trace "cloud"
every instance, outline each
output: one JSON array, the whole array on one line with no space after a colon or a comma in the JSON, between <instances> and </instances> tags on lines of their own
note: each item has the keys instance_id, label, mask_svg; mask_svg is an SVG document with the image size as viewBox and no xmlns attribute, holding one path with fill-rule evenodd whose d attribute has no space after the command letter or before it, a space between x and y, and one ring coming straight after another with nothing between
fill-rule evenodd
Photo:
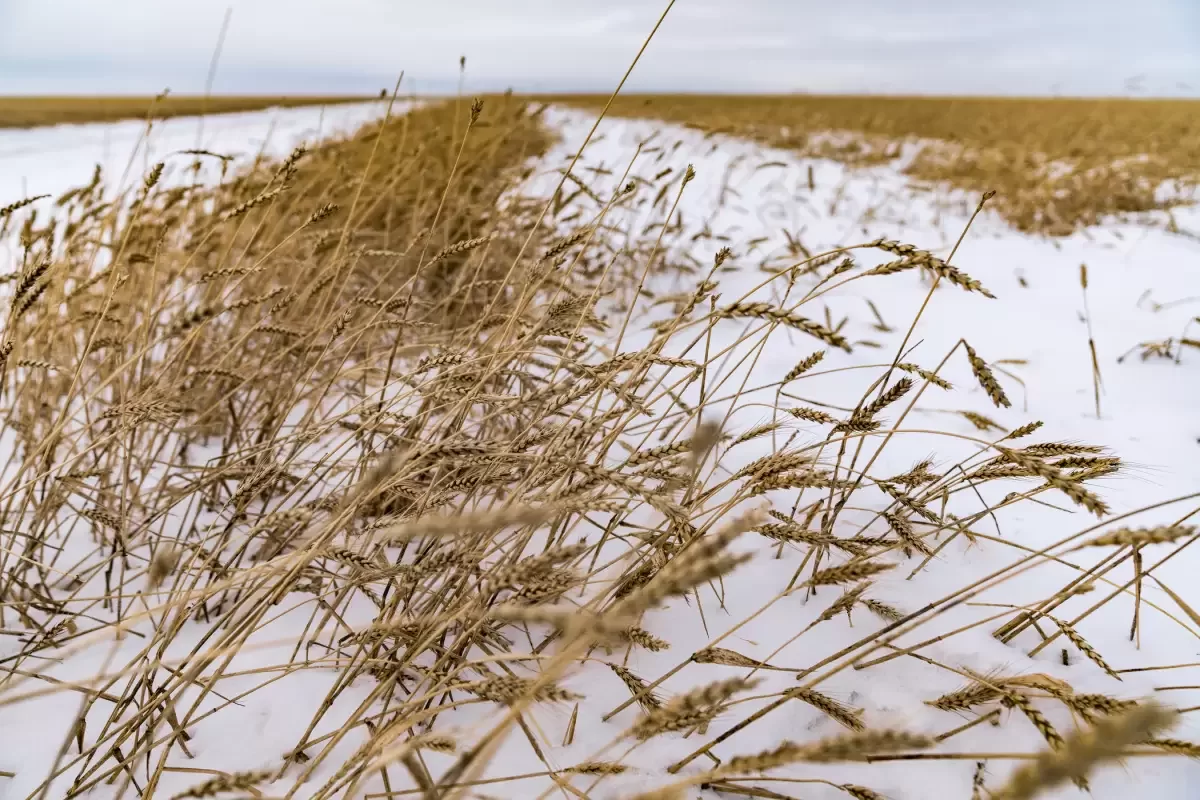
<instances>
[{"instance_id":1,"label":"cloud","mask_svg":"<svg viewBox=\"0 0 1200 800\"><path fill-rule=\"evenodd\" d=\"M1140 74L1145 92L1176 94L1183 83L1200 95L1200 2L1187 0L931 0L678 0L630 81L631 90L1007 93L1120 93L1127 79ZM409 88L441 92L457 83L459 54L467 55L469 89L604 90L614 88L664 6L649 0L609 0L603 4L573 0L339 0L227 0L234 11L215 86L218 91L378 91L404 69ZM0 0L0 91L156 91L169 84L175 92L202 90L226 5L212 0L123 0L118 4L81 0Z\"/></svg>"}]
</instances>

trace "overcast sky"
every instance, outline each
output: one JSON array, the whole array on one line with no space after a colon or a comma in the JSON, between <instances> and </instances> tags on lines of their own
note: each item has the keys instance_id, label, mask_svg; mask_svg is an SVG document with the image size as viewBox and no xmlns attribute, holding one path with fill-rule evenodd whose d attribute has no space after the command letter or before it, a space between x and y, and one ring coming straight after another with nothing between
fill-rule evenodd
<instances>
[{"instance_id":1,"label":"overcast sky","mask_svg":"<svg viewBox=\"0 0 1200 800\"><path fill-rule=\"evenodd\" d=\"M408 90L438 92L455 88L460 54L467 57L467 90L612 90L668 0L108 0L0 0L0 93L154 93L169 86L175 94L202 91L227 6L233 11L214 86L214 92L378 92L404 70ZM678 0L629 84L631 90L750 91L1006 94L1143 94L1200 96L1200 0Z\"/></svg>"}]
</instances>

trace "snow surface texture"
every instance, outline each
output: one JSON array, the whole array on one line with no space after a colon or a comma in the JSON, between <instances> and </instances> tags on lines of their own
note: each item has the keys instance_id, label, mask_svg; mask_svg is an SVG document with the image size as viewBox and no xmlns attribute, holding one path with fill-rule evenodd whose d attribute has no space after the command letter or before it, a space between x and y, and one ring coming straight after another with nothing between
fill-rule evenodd
<instances>
[{"instance_id":1,"label":"snow surface texture","mask_svg":"<svg viewBox=\"0 0 1200 800\"><path fill-rule=\"evenodd\" d=\"M1183 353L1183 362L1115 358L1138 341L1178 336L1195 307L1152 307L1196 291L1200 243L1150 226L1117 223L1054 242L1018 234L984 211L968 233L953 262L997 295L996 301L946 285L936 291L902 359L932 370L962 336L992 363L1013 358L1000 377L1014 407L996 410L975 383L961 350L939 372L955 390L929 388L870 470L876 476L901 474L926 457L943 469L977 451L976 439L996 439L950 411L980 412L1009 429L1033 420L1046 422L1033 441L1077 441L1109 447L1130 466L1103 486L1113 516L1200 490L1199 352ZM701 269L692 275L657 273L646 286L655 297L694 289L721 245L735 254L717 275L721 306L750 297L787 307L814 284L802 276L784 302L785 283L758 266L788 264L786 231L815 253L884 236L946 255L966 225L974 199L915 192L894 165L860 171L654 122L606 121L576 170L600 198L611 194L640 144L645 145L630 173L651 181L670 166L676 179L690 162L698 172L679 203L676 260L691 256ZM618 798L675 780L665 769L797 683L788 671L758 671L757 699L736 705L701 734L660 736L628 752L628 740L612 745L638 714L635 706L600 720L629 696L604 659L652 681L713 643L780 667L809 668L883 625L864 609L806 629L840 592L783 594L803 555L747 533L737 544L757 557L724 581L722 599L702 592L703 620L695 604L678 601L649 615L642 626L672 644L667 651L602 654L564 683L582 695L573 745L560 746L571 708L542 705L525 714L553 767L619 757L636 770L602 783L589 797ZM251 670L283 664L302 637L308 599L292 595L236 659L204 708L221 710L190 727L192 760L174 753L170 767L223 770L277 768L335 679L333 671L299 670L240 699L237 695L264 682ZM780 407L811 405L802 397L851 408L892 359L930 285L912 272L849 283L803 308L811 318L823 305L855 346L852 355L833 350L813 374L789 386ZM99 159L118 175L142 127L130 124L0 134L0 198L59 192L83 182ZM706 345L717 354L715 398L738 394L736 402L714 400L705 413L735 435L772 420L779 378L822 343L781 327L760 351L740 335L762 322L726 320ZM866 726L941 734L973 718L931 708L925 702L965 684L963 677L914 658L897 658L865 670L843 669L817 688L859 710ZM1006 646L989 634L1003 618L921 649L937 663L987 673L1046 673L1070 682L1076 690L1136 698L1154 693L1155 686L1195 683L1189 670L1125 674L1119 683L1071 648L1071 666L1060 663L1060 639L1032 660L1025 655L1039 641L1030 630ZM0 782L0 799L27 798L44 778L79 708L78 695L26 680L20 693L49 692L0 706L0 769L18 774ZM1147 580L1140 649L1128 639L1133 599L1120 597L1077 624L1080 631L1115 669L1193 662L1196 636L1169 597ZM867 595L909 612L965 587L1022 557L1012 546L983 540L971 547L960 535L912 578L919 555L878 578ZM970 797L974 759L787 768L772 775L862 784L889 798ZM379 113L373 106L247 114L207 120L202 148L243 152L276 121L267 152L282 156L302 138L349 128ZM977 521L975 531L1035 550L1096 523L1053 492ZM1091 796L1185 798L1200 781L1200 765L1183 759L1146 756L1094 776ZM713 749L721 758L840 733L841 727L806 704L792 700ZM1029 721L1006 709L1000 727L978 726L937 748L944 753L1031 752L1044 746ZM828 429L779 414L780 431L719 453L717 478L781 447L813 448ZM1028 604L1052 595L1078 573L1068 567L1044 564L975 599L979 603ZM549 117L563 135L527 191L547 197L593 122L587 114L554 110ZM59 653L63 661L44 673L64 681L89 679L139 646L130 640ZM508 736L483 777L490 779L545 771L524 736ZM1105 385L1101 419L1096 419L1078 273L1080 262L1089 267L1089 303ZM156 128L153 155L138 156L132 180L169 151L197 146L195 121L172 120ZM644 185L634 205L613 210L605 222L636 237L665 214ZM914 644L1003 611L993 606L959 606L896 644ZM657 690L664 696L749 670L689 662ZM1200 606L1187 551L1153 572L1192 605ZM481 785L480 796L532 799L555 788L545 777ZM753 782L791 796L820 800L847 796L830 785L773 783L766 778ZM440 715L438 725L469 743L472 724L487 718L477 707ZM644 323L670 312L639 305L621 351L637 350L649 340ZM1134 526L1176 522L1200 503L1197 498L1138 514ZM1100 581L1097 591L1071 600L1055 614L1070 621L1114 588ZM365 685L344 691L325 719L338 720L368 693ZM157 794L166 797L197 782L197 774L168 772ZM1179 708L1200 704L1200 690L1157 693ZM873 516L873 508L843 513L844 537ZM1029 483L980 486L989 504ZM949 507L962 517L979 511L978 499L963 493ZM990 759L988 785L997 787L1014 761ZM182 655L198 641L204 629L198 624L168 652ZM1102 549L1070 554L1070 562L1086 566L1109 554ZM1173 736L1200 739L1200 727L1186 717ZM1200 214L1186 209L1176 214L1181 228L1200 227ZM309 784L319 787L340 761L335 753ZM863 266L891 259L888 254L854 251ZM1046 708L1061 732L1072 728L1061 708ZM452 757L429 754L430 771L438 775ZM1127 566L1106 576L1120 586L1131 577ZM1147 550L1147 567L1171 550L1164 546ZM889 330L874 329L870 298ZM345 757L359 744L350 736L336 751ZM20 647L0 637L0 658ZM703 756L680 773L706 768ZM45 796L63 796L66 778ZM901 404L882 415L893 425ZM1073 787L1049 797L1081 796ZM702 349L679 354L699 361ZM695 787L688 796L716 797Z\"/></svg>"}]
</instances>

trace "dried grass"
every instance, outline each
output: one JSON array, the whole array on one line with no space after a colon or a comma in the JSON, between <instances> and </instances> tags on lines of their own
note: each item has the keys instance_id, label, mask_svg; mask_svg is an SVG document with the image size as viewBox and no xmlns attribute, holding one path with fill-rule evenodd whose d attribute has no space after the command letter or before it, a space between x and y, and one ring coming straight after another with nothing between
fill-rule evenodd
<instances>
[{"instance_id":1,"label":"dried grass","mask_svg":"<svg viewBox=\"0 0 1200 800\"><path fill-rule=\"evenodd\" d=\"M435 103L281 162L236 169L217 188L164 189L157 174L138 179L122 206L103 206L100 176L59 203L53 225L16 202L5 213L22 243L3 332L2 406L14 446L1 488L9 520L0 549L0 629L22 629L0 704L77 688L38 681L47 661L132 632L142 638L95 679L48 779L68 778L71 798L97 791L155 796L169 767L235 674L231 662L287 603L310 615L292 656L260 672L318 671L330 679L327 696L269 773L225 772L180 796L251 790L328 800L404 785L428 797L459 796L481 778L505 735L521 736L555 782L614 780L635 763L603 751L554 769L535 711L572 708L564 742L636 704L641 715L610 726L613 740L634 749L661 736L695 737L696 750L656 769L676 773L785 704L850 730L846 736L787 743L680 779L685 784L801 763L857 762L865 775L877 760L926 756L934 736L876 728L858 706L837 700L828 682L907 654L938 664L919 651L963 629L907 645L982 589L974 585L908 612L866 594L908 555L951 558L945 544L1003 507L1056 491L1098 516L1107 508L1087 483L1122 466L1091 444L1011 442L1039 429L1031 422L957 465L926 458L901 474L882 473L855 448L868 439L883 449L929 383L952 390L934 371L905 361L882 367L852 409L775 406L784 420L731 431L682 398L694 388L709 401L719 356L707 349L716 326L748 326L741 344L799 332L841 351L852 345L813 305L714 299L729 252L720 249L640 350L612 351L615 307L630 316L648 277L672 271L667 225L617 248L602 235L606 207L635 197L637 187L608 199L568 181L545 207L514 195L528 161L546 151L551 135L522 100L489 97L483 104ZM821 631L865 617L852 645L831 656L815 649L788 667L721 645L747 618L664 674L644 677L620 661L633 650L668 651L674 631L653 624L659 612L707 614L745 561L784 546L805 552L803 564L773 602L820 598L812 618ZM978 676L949 666L972 682L927 703L951 714L994 703L1014 710L1003 724L1055 749L1009 792L1014 797L1114 755L1097 737L1113 732L1180 758L1196 754L1186 741L1149 738L1144 708L1044 676ZM1083 580L1026 608L997 634L1005 641L1046 619L1108 677L1119 675L1058 608ZM1054 546L1169 547L1194 530L1179 526L1070 535ZM984 481L1038 478L1037 483L962 518L947 511L946 498ZM912 246L876 239L859 247L887 249L969 292L988 292L966 274ZM589 666L629 697L599 719L571 678ZM973 374L997 407L1010 405L989 364L963 343ZM826 351L804 357L771 385L791 389L814 374ZM781 441L758 459L737 456L802 424L819 445ZM766 670L798 678L766 698L743 696ZM1091 728L1063 735L1042 705L1077 712ZM1053 559L1040 552L994 574L994 585ZM841 251L810 256L846 274L855 264ZM682 192L691 172L663 178L664 199ZM444 733L462 708L478 715L451 739ZM852 797L881 797L866 785L833 783ZM175 648L199 631L196 647L179 656ZM457 751L450 765L424 754ZM759 110L746 100L743 124Z\"/></svg>"}]
</instances>

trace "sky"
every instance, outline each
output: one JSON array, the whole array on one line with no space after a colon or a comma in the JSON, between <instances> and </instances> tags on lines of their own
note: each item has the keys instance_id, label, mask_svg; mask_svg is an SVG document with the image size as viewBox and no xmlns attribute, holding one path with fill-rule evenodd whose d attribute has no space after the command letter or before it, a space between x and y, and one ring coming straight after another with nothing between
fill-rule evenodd
<instances>
[{"instance_id":1,"label":"sky","mask_svg":"<svg viewBox=\"0 0 1200 800\"><path fill-rule=\"evenodd\" d=\"M0 94L156 93L168 87L175 94L203 92L227 9L232 9L212 88L216 93L377 93L405 73L403 92L442 93L457 89L460 56L466 56L465 91L612 91L669 0L183 0L0 0ZM628 91L785 92L1064 95L1143 95L1200 97L1200 0L677 0L627 85Z\"/></svg>"}]
</instances>

